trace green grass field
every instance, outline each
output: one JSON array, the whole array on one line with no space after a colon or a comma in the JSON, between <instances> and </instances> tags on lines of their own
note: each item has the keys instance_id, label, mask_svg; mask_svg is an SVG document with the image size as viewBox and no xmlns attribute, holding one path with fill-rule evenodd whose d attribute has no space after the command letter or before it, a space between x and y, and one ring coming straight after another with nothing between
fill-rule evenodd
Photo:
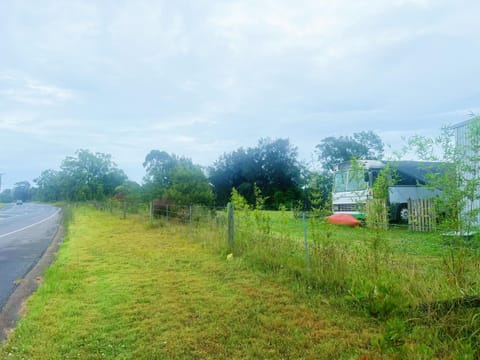
<instances>
[{"instance_id":1,"label":"green grass field","mask_svg":"<svg viewBox=\"0 0 480 360\"><path fill-rule=\"evenodd\" d=\"M25 315L8 341L0 350L0 358L17 359L347 359L474 359L479 357L480 317L478 309L462 309L439 314L433 311L415 312L412 308L415 304L455 297L463 291L478 292L479 248L470 245L459 249L448 244L437 234L413 234L403 230L376 232L363 228L334 227L310 218L307 230L311 264L307 271L303 240L303 223L288 212L256 212L237 214L233 257L228 256L224 214L193 216L193 224L176 224L175 219L149 221L145 215L129 215L127 219L88 207L79 207L74 210L67 237L55 262L47 272L42 285L25 306Z\"/></svg>"},{"instance_id":2,"label":"green grass field","mask_svg":"<svg viewBox=\"0 0 480 360\"><path fill-rule=\"evenodd\" d=\"M283 286L267 275L250 270L241 258L227 259L223 256L216 255L201 243L190 241L184 227L173 226L158 228L149 228L134 219L122 220L115 216L83 207L75 210L74 219L69 228L69 233L54 265L48 270L43 284L26 304L24 317L7 343L0 351L0 358L18 359L234 359L295 358L355 358L363 354L375 354L371 341L381 329L367 319L340 313L319 298L310 302L289 287Z\"/></svg>"}]
</instances>

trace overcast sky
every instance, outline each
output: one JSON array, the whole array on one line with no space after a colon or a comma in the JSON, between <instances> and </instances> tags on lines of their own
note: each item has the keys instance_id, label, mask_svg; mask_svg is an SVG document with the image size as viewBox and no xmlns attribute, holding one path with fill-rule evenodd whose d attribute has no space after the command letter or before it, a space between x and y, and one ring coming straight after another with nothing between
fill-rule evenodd
<instances>
[{"instance_id":1,"label":"overcast sky","mask_svg":"<svg viewBox=\"0 0 480 360\"><path fill-rule=\"evenodd\" d=\"M174 0L91 0L0 0L0 172L4 174L4 188L23 180L31 181L47 168L58 169L62 160L81 148L110 154L131 179L141 182L144 172L141 164L149 150L156 149L190 157L200 165L210 165L224 152L255 145L261 137L288 138L297 146L302 159L310 161L316 145L325 137L346 135L363 130L373 130L395 149L401 146L401 137L416 133L434 136L442 125L465 121L470 112L480 112L480 0L242 0Z\"/></svg>"}]
</instances>

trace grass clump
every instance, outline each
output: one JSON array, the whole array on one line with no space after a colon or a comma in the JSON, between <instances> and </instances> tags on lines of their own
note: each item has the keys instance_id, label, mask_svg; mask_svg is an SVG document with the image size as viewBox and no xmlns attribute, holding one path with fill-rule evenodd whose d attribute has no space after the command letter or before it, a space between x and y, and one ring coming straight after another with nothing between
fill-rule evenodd
<instances>
[{"instance_id":1,"label":"grass clump","mask_svg":"<svg viewBox=\"0 0 480 360\"><path fill-rule=\"evenodd\" d=\"M21 359L260 359L268 358L341 359L357 358L362 355L375 357L375 350L370 341L380 334L376 325L369 320L353 315L344 315L326 302L304 297L264 272L252 271L244 259L236 254L228 260L224 255L214 255L211 250L216 239L201 236L199 228L190 234L188 227L170 224L157 228L147 226L133 218L122 219L111 214L84 207L74 208L74 215L66 238L55 262L46 274L44 283L26 304L26 314L7 342L0 350L0 358Z\"/></svg>"},{"instance_id":2,"label":"grass clump","mask_svg":"<svg viewBox=\"0 0 480 360\"><path fill-rule=\"evenodd\" d=\"M249 266L274 278L279 282L305 293L306 299L320 295L325 300L346 312L374 320L385 333L373 342L379 354L404 358L475 358L480 356L480 347L478 326L478 308L463 309L457 308L444 311L419 311L441 301L480 294L480 259L478 238L466 243L457 241L453 244L439 233L413 233L401 228L394 228L390 230L340 227L325 223L322 218L312 216L303 223L301 219L286 215L286 211L264 211L258 216L259 211L241 209L235 217L235 243L234 252ZM210 243L220 249L225 248L225 232L209 228L198 228L197 239L215 239ZM308 262L304 242L304 225L307 229Z\"/></svg>"}]
</instances>

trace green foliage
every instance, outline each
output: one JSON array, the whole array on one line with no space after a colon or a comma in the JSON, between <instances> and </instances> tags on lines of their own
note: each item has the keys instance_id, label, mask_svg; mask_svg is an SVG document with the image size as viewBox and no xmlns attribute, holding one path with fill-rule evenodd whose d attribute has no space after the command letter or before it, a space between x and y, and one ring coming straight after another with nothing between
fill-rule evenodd
<instances>
[{"instance_id":1,"label":"green foliage","mask_svg":"<svg viewBox=\"0 0 480 360\"><path fill-rule=\"evenodd\" d=\"M318 158L325 170L332 171L338 164L355 159L362 160L366 159L379 160L383 157L384 151L384 145L380 137L372 131L362 131L351 136L329 137L325 138L316 146Z\"/></svg>"},{"instance_id":2,"label":"green foliage","mask_svg":"<svg viewBox=\"0 0 480 360\"><path fill-rule=\"evenodd\" d=\"M37 194L38 200L43 201L58 201L62 199L62 193L61 174L57 171L50 169L43 171L39 177L34 180L37 188Z\"/></svg>"},{"instance_id":3,"label":"green foliage","mask_svg":"<svg viewBox=\"0 0 480 360\"><path fill-rule=\"evenodd\" d=\"M13 192L13 196L15 200L20 200L25 201L30 200L31 196L31 186L29 182L27 181L22 181L14 184Z\"/></svg>"},{"instance_id":4,"label":"green foliage","mask_svg":"<svg viewBox=\"0 0 480 360\"><path fill-rule=\"evenodd\" d=\"M127 180L123 184L116 187L115 190L115 198L120 201L126 201L130 203L135 203L141 201L143 196L143 190L141 186L136 182Z\"/></svg>"},{"instance_id":5,"label":"green foliage","mask_svg":"<svg viewBox=\"0 0 480 360\"><path fill-rule=\"evenodd\" d=\"M60 171L51 170L51 169L43 171L39 177L34 180L35 184L37 185L36 198L42 201L58 201L65 200L72 201L101 200L113 196L117 187L126 181L127 177L122 170L118 169L116 165L112 160L109 154L98 153L93 153L88 150L81 149L76 152L75 156L67 156L62 162Z\"/></svg>"},{"instance_id":6,"label":"green foliage","mask_svg":"<svg viewBox=\"0 0 480 360\"><path fill-rule=\"evenodd\" d=\"M211 187L207 180L207 178L199 167L176 167L171 174L171 182L169 187L165 189L164 197L175 201L179 205L195 204L208 205L213 204L214 198L213 192Z\"/></svg>"},{"instance_id":7,"label":"green foliage","mask_svg":"<svg viewBox=\"0 0 480 360\"><path fill-rule=\"evenodd\" d=\"M261 139L256 147L245 149L241 148L220 157L209 170L209 178L214 187L216 200L219 205L224 205L229 201L232 188L236 188L252 207L256 206L255 186L260 189L265 200L264 206L268 208L278 208L281 204L288 205L301 198L302 174L303 167L297 159L298 154L296 147L292 146L288 139Z\"/></svg>"},{"instance_id":8,"label":"green foliage","mask_svg":"<svg viewBox=\"0 0 480 360\"><path fill-rule=\"evenodd\" d=\"M234 187L231 191L231 202L233 205L235 210L248 210L249 208L248 202L246 200Z\"/></svg>"},{"instance_id":9,"label":"green foliage","mask_svg":"<svg viewBox=\"0 0 480 360\"><path fill-rule=\"evenodd\" d=\"M317 214L327 214L331 213L331 198L333 182L333 178L331 174L325 171L319 172L312 172L307 172L307 183L304 189L304 202L302 207L305 210L311 210Z\"/></svg>"},{"instance_id":10,"label":"green foliage","mask_svg":"<svg viewBox=\"0 0 480 360\"><path fill-rule=\"evenodd\" d=\"M258 184L254 183L254 187L255 203L255 209L258 210L262 210L265 208L265 204L266 200L262 195L262 193L260 189L257 185Z\"/></svg>"},{"instance_id":11,"label":"green foliage","mask_svg":"<svg viewBox=\"0 0 480 360\"><path fill-rule=\"evenodd\" d=\"M13 191L10 189L4 189L0 194L0 202L3 203L10 203L14 201Z\"/></svg>"},{"instance_id":12,"label":"green foliage","mask_svg":"<svg viewBox=\"0 0 480 360\"><path fill-rule=\"evenodd\" d=\"M454 137L455 133L452 127L443 127L440 135L434 139L416 135L408 139L408 148L420 156L422 160L444 161L443 172L432 172L429 177L427 186L443 190L441 194L437 199L439 211L444 215L443 220L448 227L462 233L469 233L479 222L480 209L474 205L480 198L480 117L473 116L466 128L466 143L461 142L457 144Z\"/></svg>"},{"instance_id":13,"label":"green foliage","mask_svg":"<svg viewBox=\"0 0 480 360\"><path fill-rule=\"evenodd\" d=\"M64 195L68 200L100 200L106 197L113 196L116 187L124 182L127 178L123 171L117 168L110 155L101 153L93 153L88 150L81 149L76 152L76 156L69 156L64 159L61 166Z\"/></svg>"},{"instance_id":14,"label":"green foliage","mask_svg":"<svg viewBox=\"0 0 480 360\"><path fill-rule=\"evenodd\" d=\"M389 195L389 187L395 184L395 171L389 163L385 167L380 170L376 179L372 187L373 197L377 199L387 200Z\"/></svg>"},{"instance_id":15,"label":"green foliage","mask_svg":"<svg viewBox=\"0 0 480 360\"><path fill-rule=\"evenodd\" d=\"M213 191L202 169L199 165L195 165L190 159L176 156L175 154L169 154L163 151L153 150L146 157L143 164L147 173L144 179L145 183L144 188L144 192L148 200L157 199L168 199L180 205L195 204L209 205L213 204L214 198Z\"/></svg>"}]
</instances>

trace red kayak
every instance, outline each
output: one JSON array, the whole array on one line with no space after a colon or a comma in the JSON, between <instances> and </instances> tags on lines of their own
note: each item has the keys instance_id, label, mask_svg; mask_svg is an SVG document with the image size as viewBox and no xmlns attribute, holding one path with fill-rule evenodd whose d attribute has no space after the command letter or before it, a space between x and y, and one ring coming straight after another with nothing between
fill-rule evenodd
<instances>
[{"instance_id":1,"label":"red kayak","mask_svg":"<svg viewBox=\"0 0 480 360\"><path fill-rule=\"evenodd\" d=\"M346 225L353 227L356 226L360 225L360 221L356 218L353 216L349 214L338 213L327 217L327 221L333 224Z\"/></svg>"}]
</instances>

